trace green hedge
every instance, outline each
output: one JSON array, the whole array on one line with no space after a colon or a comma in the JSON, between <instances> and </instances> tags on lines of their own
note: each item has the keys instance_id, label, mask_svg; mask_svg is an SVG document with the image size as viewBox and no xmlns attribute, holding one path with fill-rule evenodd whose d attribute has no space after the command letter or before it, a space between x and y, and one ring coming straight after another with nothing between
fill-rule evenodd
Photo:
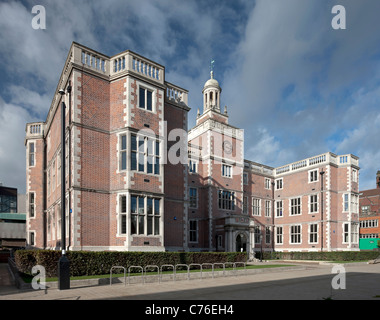
<instances>
[{"instance_id":1,"label":"green hedge","mask_svg":"<svg viewBox=\"0 0 380 320\"><path fill-rule=\"evenodd\" d=\"M263 259L272 259L295 260L307 260L330 261L352 261L371 260L375 259L380 256L380 251L336 251L334 252L274 252L272 253L268 252L264 252Z\"/></svg>"},{"instance_id":2,"label":"green hedge","mask_svg":"<svg viewBox=\"0 0 380 320\"><path fill-rule=\"evenodd\" d=\"M200 264L205 263L232 262L246 262L246 253L234 252L228 253L222 252L218 253L210 252L118 252L103 251L101 252L87 251L69 251L66 256L70 262L70 272L71 276L95 275L109 274L112 266L122 266L126 268L133 266L139 266L156 265L160 267L165 264L172 264L170 265L196 263ZM47 277L57 277L58 260L61 256L61 251L49 250L19 250L15 252L15 261L19 271L27 274L31 274L31 270L34 265L41 265L45 267Z\"/></svg>"}]
</instances>

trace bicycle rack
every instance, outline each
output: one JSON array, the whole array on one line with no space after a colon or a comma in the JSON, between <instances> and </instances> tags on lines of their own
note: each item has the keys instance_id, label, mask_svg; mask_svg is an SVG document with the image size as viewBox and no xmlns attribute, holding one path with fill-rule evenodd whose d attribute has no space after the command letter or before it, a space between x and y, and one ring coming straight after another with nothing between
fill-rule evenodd
<instances>
[{"instance_id":1,"label":"bicycle rack","mask_svg":"<svg viewBox=\"0 0 380 320\"><path fill-rule=\"evenodd\" d=\"M233 273L234 275L235 267L235 266L233 262L226 262L225 261L224 266L228 265L232 265L233 269Z\"/></svg>"},{"instance_id":2,"label":"bicycle rack","mask_svg":"<svg viewBox=\"0 0 380 320\"><path fill-rule=\"evenodd\" d=\"M200 264L193 263L189 264L189 272L191 268L191 266L199 266L200 268L201 280L202 278L202 265Z\"/></svg>"},{"instance_id":3,"label":"bicycle rack","mask_svg":"<svg viewBox=\"0 0 380 320\"><path fill-rule=\"evenodd\" d=\"M177 267L186 267L187 271L187 279L190 280L190 270L192 266L198 266L200 270L201 275L201 279L203 279L203 271L205 266L211 266L212 272L212 278L216 277L215 276L215 269L219 266L223 266L223 276L226 276L226 266L232 266L233 270L232 270L234 275L237 275L237 265L243 265L244 267L245 274L247 274L246 262L227 262L223 263L204 263L202 264L192 263L188 265L186 264L178 264L174 265L170 264L161 265L160 267L157 265L146 265L145 267L139 266L130 266L128 269L128 284L130 284L130 279L131 269L135 268L140 270L142 279L142 284L145 284L146 281L147 271L148 268L152 268L157 269L158 282L161 283L162 280L163 270L164 267L169 267L173 269L173 281L176 281ZM124 269L124 285L126 285L126 268L122 266L112 266L110 270L110 285L112 285L112 279L113 269Z\"/></svg>"},{"instance_id":4,"label":"bicycle rack","mask_svg":"<svg viewBox=\"0 0 380 320\"><path fill-rule=\"evenodd\" d=\"M204 263L201 265L203 269L203 266L207 265L211 265L212 269L212 278L214 278L214 265L211 263Z\"/></svg>"},{"instance_id":5,"label":"bicycle rack","mask_svg":"<svg viewBox=\"0 0 380 320\"><path fill-rule=\"evenodd\" d=\"M223 267L223 277L225 274L225 264L223 263L213 263L213 269L215 269L215 265L222 265Z\"/></svg>"},{"instance_id":6,"label":"bicycle rack","mask_svg":"<svg viewBox=\"0 0 380 320\"><path fill-rule=\"evenodd\" d=\"M121 266L113 266L112 268L111 266L110 273L110 285L112 285L112 270L115 268L122 269L120 268L124 269L124 284L126 287L126 271L125 267Z\"/></svg>"},{"instance_id":7,"label":"bicycle rack","mask_svg":"<svg viewBox=\"0 0 380 320\"><path fill-rule=\"evenodd\" d=\"M173 281L175 281L175 269L174 265L168 264L164 265L161 265L160 270L160 276L159 280L161 283L162 277L162 271L163 267L172 267L173 269Z\"/></svg>"},{"instance_id":8,"label":"bicycle rack","mask_svg":"<svg viewBox=\"0 0 380 320\"><path fill-rule=\"evenodd\" d=\"M143 267L139 266L130 266L128 269L128 284L130 284L130 272L131 268L136 268L141 269L142 277L142 282L144 285L144 272Z\"/></svg>"},{"instance_id":9,"label":"bicycle rack","mask_svg":"<svg viewBox=\"0 0 380 320\"><path fill-rule=\"evenodd\" d=\"M177 266L185 266L187 269L187 277L189 281L190 279L189 270L189 266L186 264L178 264L174 266L176 267L175 268L174 271L175 269L174 276L175 274L174 279L176 279L176 272Z\"/></svg>"},{"instance_id":10,"label":"bicycle rack","mask_svg":"<svg viewBox=\"0 0 380 320\"><path fill-rule=\"evenodd\" d=\"M246 264L245 262L235 262L234 265L235 271L236 269L237 264L243 264L244 268L245 274L247 273Z\"/></svg>"},{"instance_id":11,"label":"bicycle rack","mask_svg":"<svg viewBox=\"0 0 380 320\"><path fill-rule=\"evenodd\" d=\"M147 273L146 269L147 271L147 268L157 268L157 273L159 281L160 283L160 274L159 267L156 265L148 265L144 267L145 276L144 280L144 284L145 282Z\"/></svg>"}]
</instances>

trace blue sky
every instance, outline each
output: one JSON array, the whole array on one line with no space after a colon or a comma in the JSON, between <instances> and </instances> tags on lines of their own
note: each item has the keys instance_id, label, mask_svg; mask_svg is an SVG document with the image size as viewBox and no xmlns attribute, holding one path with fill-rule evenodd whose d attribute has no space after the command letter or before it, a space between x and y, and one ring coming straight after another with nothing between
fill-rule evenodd
<instances>
[{"instance_id":1,"label":"blue sky","mask_svg":"<svg viewBox=\"0 0 380 320\"><path fill-rule=\"evenodd\" d=\"M209 77L210 60L215 59L215 76L222 88L221 104L228 106L230 124L245 129L245 158L275 167L330 151L337 154L351 153L360 157L360 190L375 188L375 173L380 167L380 0L342 0L338 1L302 0L216 0L212 1L146 0L130 1L122 0L102 1L94 0L14 1L0 2L0 180L5 185L17 187L20 192L25 192L25 123L45 119L72 40L111 56L128 49L166 66L166 80L189 90L189 129L194 125L197 109L202 109L202 87ZM331 27L332 7L337 4L344 5L346 12L346 30L335 30ZM46 10L46 30L33 30L31 23L34 16L31 12L34 5L43 5Z\"/></svg>"}]
</instances>

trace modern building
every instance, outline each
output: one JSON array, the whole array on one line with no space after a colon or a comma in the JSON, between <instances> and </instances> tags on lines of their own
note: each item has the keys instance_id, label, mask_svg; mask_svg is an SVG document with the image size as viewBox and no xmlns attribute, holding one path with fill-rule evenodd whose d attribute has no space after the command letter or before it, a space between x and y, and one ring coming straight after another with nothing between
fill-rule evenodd
<instances>
[{"instance_id":1,"label":"modern building","mask_svg":"<svg viewBox=\"0 0 380 320\"><path fill-rule=\"evenodd\" d=\"M25 206L22 202L24 196L17 193L17 188L7 187L0 184L0 247L24 247L26 243L26 216L25 211L21 212L19 211L25 209Z\"/></svg>"},{"instance_id":2,"label":"modern building","mask_svg":"<svg viewBox=\"0 0 380 320\"><path fill-rule=\"evenodd\" d=\"M17 248L26 246L26 213L0 213L0 248L4 247L7 248Z\"/></svg>"},{"instance_id":3,"label":"modern building","mask_svg":"<svg viewBox=\"0 0 380 320\"><path fill-rule=\"evenodd\" d=\"M327 153L275 168L244 159L244 131L228 123L227 107L221 108L221 88L212 71L203 88L203 110L198 112L195 127L188 130L188 91L165 80L165 67L129 50L110 57L74 42L71 46L46 121L26 124L27 184L28 211L27 220L28 244L40 248L60 248L61 212L61 101L66 105L65 143L66 191L66 243L69 250L190 251L256 251L260 250L305 251L359 250L359 190L359 165L357 156ZM66 94L61 97L59 89L64 89Z\"/></svg>"},{"instance_id":4,"label":"modern building","mask_svg":"<svg viewBox=\"0 0 380 320\"><path fill-rule=\"evenodd\" d=\"M374 189L364 190L360 192L359 204L360 208L360 250L370 250L378 247L378 241L380 241L380 175L380 171L377 171L376 178L376 188Z\"/></svg>"},{"instance_id":5,"label":"modern building","mask_svg":"<svg viewBox=\"0 0 380 320\"><path fill-rule=\"evenodd\" d=\"M0 213L16 213L17 211L17 207L18 203L17 198L18 200L17 193L17 188L8 187L4 186L0 183Z\"/></svg>"}]
</instances>

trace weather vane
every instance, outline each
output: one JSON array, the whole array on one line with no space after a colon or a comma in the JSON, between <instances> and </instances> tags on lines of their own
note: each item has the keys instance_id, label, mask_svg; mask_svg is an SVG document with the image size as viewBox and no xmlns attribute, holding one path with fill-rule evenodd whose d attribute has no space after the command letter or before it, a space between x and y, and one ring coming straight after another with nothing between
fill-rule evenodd
<instances>
[{"instance_id":1,"label":"weather vane","mask_svg":"<svg viewBox=\"0 0 380 320\"><path fill-rule=\"evenodd\" d=\"M215 60L213 59L211 59L210 66L210 72L212 78L213 76L214 70L214 66Z\"/></svg>"}]
</instances>

